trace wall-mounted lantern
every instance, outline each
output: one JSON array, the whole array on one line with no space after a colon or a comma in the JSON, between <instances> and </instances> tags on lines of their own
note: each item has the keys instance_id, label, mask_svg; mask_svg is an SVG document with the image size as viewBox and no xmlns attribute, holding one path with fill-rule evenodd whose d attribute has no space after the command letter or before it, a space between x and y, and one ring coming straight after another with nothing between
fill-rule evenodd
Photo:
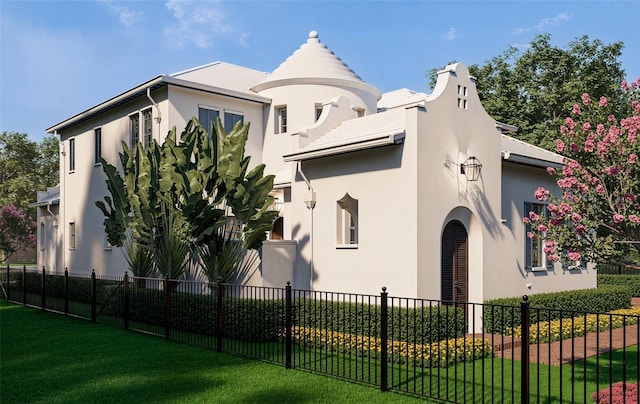
<instances>
[{"instance_id":1,"label":"wall-mounted lantern","mask_svg":"<svg viewBox=\"0 0 640 404\"><path fill-rule=\"evenodd\" d=\"M460 167L460 173L465 175L467 181L477 181L481 174L482 165L478 159L474 156L470 156Z\"/></svg>"}]
</instances>

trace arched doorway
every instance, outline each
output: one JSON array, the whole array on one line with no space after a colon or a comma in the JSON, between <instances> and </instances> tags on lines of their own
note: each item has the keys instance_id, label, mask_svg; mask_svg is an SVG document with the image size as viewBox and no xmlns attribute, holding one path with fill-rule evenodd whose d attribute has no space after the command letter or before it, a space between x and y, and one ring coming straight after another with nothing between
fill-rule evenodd
<instances>
[{"instance_id":1,"label":"arched doorway","mask_svg":"<svg viewBox=\"0 0 640 404\"><path fill-rule=\"evenodd\" d=\"M442 234L441 251L441 299L446 302L459 303L464 303L468 302L468 237L467 232L463 224L457 220L453 220L446 225ZM466 314L466 305L464 305L465 309Z\"/></svg>"},{"instance_id":2,"label":"arched doorway","mask_svg":"<svg viewBox=\"0 0 640 404\"><path fill-rule=\"evenodd\" d=\"M270 238L272 240L283 240L283 233L284 229L283 224L283 219L282 217L278 217L275 221L272 228Z\"/></svg>"}]
</instances>

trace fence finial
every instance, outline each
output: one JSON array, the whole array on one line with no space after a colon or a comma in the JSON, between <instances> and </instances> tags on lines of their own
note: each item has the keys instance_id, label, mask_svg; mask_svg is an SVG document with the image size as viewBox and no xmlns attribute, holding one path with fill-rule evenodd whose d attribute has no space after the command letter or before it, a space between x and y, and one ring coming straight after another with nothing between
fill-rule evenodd
<instances>
[{"instance_id":1,"label":"fence finial","mask_svg":"<svg viewBox=\"0 0 640 404\"><path fill-rule=\"evenodd\" d=\"M386 293L387 289L386 286L383 286L382 288L382 292L385 293Z\"/></svg>"},{"instance_id":2,"label":"fence finial","mask_svg":"<svg viewBox=\"0 0 640 404\"><path fill-rule=\"evenodd\" d=\"M522 298L523 302L526 302L524 303L528 302L529 298L528 295L523 295Z\"/></svg>"}]
</instances>

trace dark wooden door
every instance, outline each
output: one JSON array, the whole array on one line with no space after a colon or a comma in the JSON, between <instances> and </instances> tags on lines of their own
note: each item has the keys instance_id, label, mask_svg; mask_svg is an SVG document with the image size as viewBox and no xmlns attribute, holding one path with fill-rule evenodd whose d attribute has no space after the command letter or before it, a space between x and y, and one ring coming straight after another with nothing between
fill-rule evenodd
<instances>
[{"instance_id":1,"label":"dark wooden door","mask_svg":"<svg viewBox=\"0 0 640 404\"><path fill-rule=\"evenodd\" d=\"M468 239L465 227L458 221L451 221L446 226L443 232L441 247L441 299L446 302L460 303L464 303L468 302Z\"/></svg>"}]
</instances>

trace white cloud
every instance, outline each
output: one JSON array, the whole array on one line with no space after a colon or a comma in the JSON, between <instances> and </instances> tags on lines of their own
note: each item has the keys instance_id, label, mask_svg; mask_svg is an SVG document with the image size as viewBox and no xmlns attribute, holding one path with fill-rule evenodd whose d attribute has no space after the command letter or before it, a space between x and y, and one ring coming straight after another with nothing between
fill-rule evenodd
<instances>
[{"instance_id":1,"label":"white cloud","mask_svg":"<svg viewBox=\"0 0 640 404\"><path fill-rule=\"evenodd\" d=\"M246 33L242 33L239 40L240 44L244 47L249 48L249 45L248 40L250 36L250 33L248 32L244 32Z\"/></svg>"},{"instance_id":2,"label":"white cloud","mask_svg":"<svg viewBox=\"0 0 640 404\"><path fill-rule=\"evenodd\" d=\"M448 32L442 35L442 38L447 41L449 41L455 39L458 35L457 36L457 31L454 27L450 28Z\"/></svg>"},{"instance_id":3,"label":"white cloud","mask_svg":"<svg viewBox=\"0 0 640 404\"><path fill-rule=\"evenodd\" d=\"M122 24L128 27L132 26L138 22L141 18L143 14L142 12L136 10L132 10L126 6L114 4L111 0L99 0L107 9L110 13L117 14Z\"/></svg>"},{"instance_id":4,"label":"white cloud","mask_svg":"<svg viewBox=\"0 0 640 404\"><path fill-rule=\"evenodd\" d=\"M550 18L546 18L539 22L536 28L542 31L550 27L561 25L568 21L570 21L573 17L573 15L569 13L562 13Z\"/></svg>"},{"instance_id":5,"label":"white cloud","mask_svg":"<svg viewBox=\"0 0 640 404\"><path fill-rule=\"evenodd\" d=\"M523 35L529 32L530 29L528 28L523 28L521 27L516 29L512 32L516 35Z\"/></svg>"},{"instance_id":6,"label":"white cloud","mask_svg":"<svg viewBox=\"0 0 640 404\"><path fill-rule=\"evenodd\" d=\"M199 48L208 48L213 46L215 40L220 36L228 33L232 30L231 25L226 23L227 17L221 7L219 2L210 1L174 0L168 0L165 5L167 9L171 14L173 18L170 24L165 25L164 32L172 46L179 48L190 45L194 45Z\"/></svg>"}]
</instances>

